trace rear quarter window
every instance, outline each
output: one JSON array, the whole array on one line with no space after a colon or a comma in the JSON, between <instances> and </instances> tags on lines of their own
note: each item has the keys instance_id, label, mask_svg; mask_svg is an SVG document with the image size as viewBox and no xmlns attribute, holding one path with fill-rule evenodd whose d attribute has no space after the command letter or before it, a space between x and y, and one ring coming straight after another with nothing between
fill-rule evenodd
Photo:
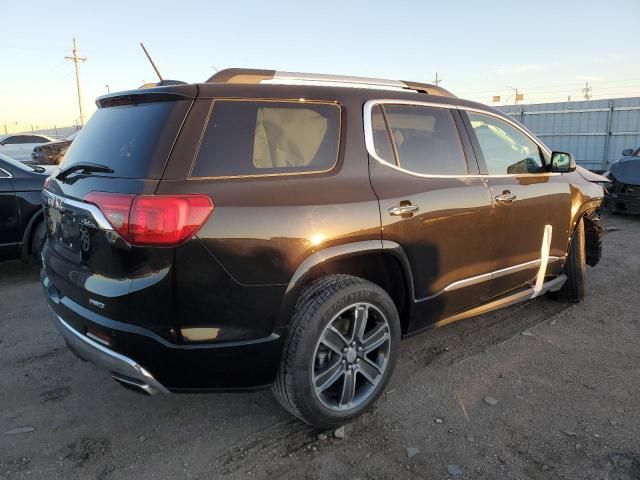
<instances>
[{"instance_id":1,"label":"rear quarter window","mask_svg":"<svg viewBox=\"0 0 640 480\"><path fill-rule=\"evenodd\" d=\"M337 162L340 133L340 107L335 104L306 102L215 100L191 174L191 178L217 177L256 176L282 174L320 172L330 170Z\"/></svg>"}]
</instances>

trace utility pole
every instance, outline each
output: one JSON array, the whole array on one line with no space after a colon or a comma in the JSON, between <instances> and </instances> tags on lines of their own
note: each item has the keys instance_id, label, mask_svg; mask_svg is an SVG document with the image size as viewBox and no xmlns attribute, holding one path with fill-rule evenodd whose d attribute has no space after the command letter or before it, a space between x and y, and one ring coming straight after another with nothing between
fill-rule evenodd
<instances>
[{"instance_id":1,"label":"utility pole","mask_svg":"<svg viewBox=\"0 0 640 480\"><path fill-rule=\"evenodd\" d=\"M72 49L73 56L66 56L65 59L70 60L74 62L76 78L78 100L80 117L80 122L81 126L84 126L84 116L83 111L81 91L79 73L79 67L78 62L83 62L88 59L85 57L79 57L78 54L77 45L75 35L73 38L73 51Z\"/></svg>"},{"instance_id":2,"label":"utility pole","mask_svg":"<svg viewBox=\"0 0 640 480\"><path fill-rule=\"evenodd\" d=\"M584 97L587 101L591 99L592 97L591 93L590 92L592 91L592 87L590 86L588 81L585 82L585 86L582 90L583 94L584 92Z\"/></svg>"},{"instance_id":3,"label":"utility pole","mask_svg":"<svg viewBox=\"0 0 640 480\"><path fill-rule=\"evenodd\" d=\"M443 80L438 77L438 73L436 72L434 81L433 82L437 87L442 81Z\"/></svg>"},{"instance_id":4,"label":"utility pole","mask_svg":"<svg viewBox=\"0 0 640 480\"><path fill-rule=\"evenodd\" d=\"M510 86L508 86L506 87L511 89L515 92L514 99L514 105L518 105L518 101L520 101L524 100L524 94L520 93L519 92L518 88ZM504 101L508 101L508 99Z\"/></svg>"}]
</instances>

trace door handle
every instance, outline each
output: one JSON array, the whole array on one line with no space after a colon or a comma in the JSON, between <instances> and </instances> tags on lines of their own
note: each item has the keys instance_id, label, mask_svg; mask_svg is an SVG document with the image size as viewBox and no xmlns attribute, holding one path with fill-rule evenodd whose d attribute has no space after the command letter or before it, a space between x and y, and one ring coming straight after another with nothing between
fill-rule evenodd
<instances>
[{"instance_id":1,"label":"door handle","mask_svg":"<svg viewBox=\"0 0 640 480\"><path fill-rule=\"evenodd\" d=\"M391 216L411 216L415 212L419 210L419 206L414 205L410 204L403 204L391 207L387 210Z\"/></svg>"},{"instance_id":2,"label":"door handle","mask_svg":"<svg viewBox=\"0 0 640 480\"><path fill-rule=\"evenodd\" d=\"M516 195L512 193L508 190L506 190L501 194L496 196L495 199L498 203L505 204L511 204L517 197Z\"/></svg>"}]
</instances>

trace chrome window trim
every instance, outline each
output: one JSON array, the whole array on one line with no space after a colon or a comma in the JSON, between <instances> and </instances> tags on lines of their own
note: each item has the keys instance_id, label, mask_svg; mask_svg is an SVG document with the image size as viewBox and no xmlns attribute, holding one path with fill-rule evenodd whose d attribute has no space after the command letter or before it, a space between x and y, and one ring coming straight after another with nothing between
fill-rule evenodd
<instances>
[{"instance_id":1,"label":"chrome window trim","mask_svg":"<svg viewBox=\"0 0 640 480\"><path fill-rule=\"evenodd\" d=\"M0 172L2 172L7 175L3 176L0 176L0 179L9 179L13 178L13 175L8 171L3 168L0 167Z\"/></svg>"},{"instance_id":2,"label":"chrome window trim","mask_svg":"<svg viewBox=\"0 0 640 480\"><path fill-rule=\"evenodd\" d=\"M488 115L503 121L509 124L518 130L522 133L533 142L546 153L549 155L552 153L550 149L526 130L522 128L522 126L515 122L511 119L507 117L502 116L493 112L473 107L463 106L458 106L458 109L461 110L473 112ZM506 176L518 176L518 174L512 174ZM541 175L539 174L528 174L531 175Z\"/></svg>"},{"instance_id":3,"label":"chrome window trim","mask_svg":"<svg viewBox=\"0 0 640 480\"><path fill-rule=\"evenodd\" d=\"M45 190L43 190L42 194L45 199L48 206L64 210L65 206L76 208L87 212L92 216L99 228L103 230L112 231L114 230L109 222L99 208L95 205L74 200L57 195Z\"/></svg>"},{"instance_id":4,"label":"chrome window trim","mask_svg":"<svg viewBox=\"0 0 640 480\"><path fill-rule=\"evenodd\" d=\"M517 174L501 174L497 175L485 174L465 174L461 175L441 174L422 174L408 170L393 164L377 155L373 138L372 111L375 106L389 104L419 106L469 111L488 115L504 121L517 129L542 149L546 154L551 155L550 149L533 137L526 131L512 120L490 111L482 109L462 105L395 99L375 99L365 102L363 109L363 117L365 141L366 149L370 156L383 165L413 176L425 178L449 178L453 179L474 178L500 178L523 177L534 177L557 176L562 174L553 172Z\"/></svg>"}]
</instances>

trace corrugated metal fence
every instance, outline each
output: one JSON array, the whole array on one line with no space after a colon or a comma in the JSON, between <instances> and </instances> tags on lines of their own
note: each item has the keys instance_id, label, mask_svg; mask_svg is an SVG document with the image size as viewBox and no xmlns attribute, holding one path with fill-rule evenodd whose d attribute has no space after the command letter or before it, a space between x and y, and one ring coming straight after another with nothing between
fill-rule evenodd
<instances>
[{"instance_id":1,"label":"corrugated metal fence","mask_svg":"<svg viewBox=\"0 0 640 480\"><path fill-rule=\"evenodd\" d=\"M607 165L621 157L622 150L626 148L636 148L640 146L640 97L614 99L551 103L541 104L501 106L497 108L517 119L531 130L546 144L553 150L564 151L573 153L578 163L586 168L607 170Z\"/></svg>"}]
</instances>

